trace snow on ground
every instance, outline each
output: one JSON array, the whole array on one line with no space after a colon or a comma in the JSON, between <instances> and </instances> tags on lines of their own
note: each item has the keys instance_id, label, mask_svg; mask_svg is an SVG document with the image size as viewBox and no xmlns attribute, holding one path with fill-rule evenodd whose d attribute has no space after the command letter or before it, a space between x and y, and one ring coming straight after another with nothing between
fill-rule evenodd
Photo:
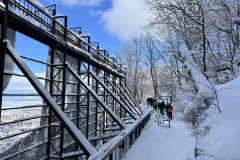
<instances>
[{"instance_id":1,"label":"snow on ground","mask_svg":"<svg viewBox=\"0 0 240 160\"><path fill-rule=\"evenodd\" d=\"M210 128L208 134L200 139L196 145L195 138L191 137L191 133L190 132L181 121L176 118L176 115L172 115L175 116L173 121L171 121L171 128L167 128L159 127L154 120L154 115L152 115L151 119L143 130L141 135L132 147L126 154L125 160L191 160L195 159L194 156L194 148L196 147L202 150L202 152L198 152L199 154L196 160L240 160L240 98L240 76L231 81L225 84L216 86L220 109L222 110L220 114L216 106L212 106L206 111L209 115L204 122L201 127L207 126ZM218 102L215 100L215 104Z\"/></svg>"},{"instance_id":2,"label":"snow on ground","mask_svg":"<svg viewBox=\"0 0 240 160\"><path fill-rule=\"evenodd\" d=\"M222 113L213 116L208 118L206 122L211 128L209 134L202 139L203 144L207 147L208 154L214 157L218 160L240 160L240 76L239 76L232 81L222 85L216 86L216 88L218 95L220 107ZM208 112L211 112L210 108ZM216 123L211 123L214 121Z\"/></svg>"},{"instance_id":3,"label":"snow on ground","mask_svg":"<svg viewBox=\"0 0 240 160\"><path fill-rule=\"evenodd\" d=\"M171 128L165 127L160 127L154 120L155 115L153 113L150 120L142 131L141 136L137 140L130 150L126 154L124 160L179 160L194 159L194 153L195 141L193 137L191 137L189 130L186 129L184 125L181 121L176 119L176 118L171 121Z\"/></svg>"}]
</instances>

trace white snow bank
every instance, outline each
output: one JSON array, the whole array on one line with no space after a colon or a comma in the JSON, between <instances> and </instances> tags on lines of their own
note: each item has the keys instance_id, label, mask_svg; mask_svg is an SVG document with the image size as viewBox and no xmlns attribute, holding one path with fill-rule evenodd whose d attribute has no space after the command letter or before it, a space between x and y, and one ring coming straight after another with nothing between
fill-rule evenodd
<instances>
[{"instance_id":1,"label":"white snow bank","mask_svg":"<svg viewBox=\"0 0 240 160\"><path fill-rule=\"evenodd\" d=\"M228 83L216 86L217 90L217 94L219 99L219 102L222 112L221 114L213 115L206 120L206 125L210 125L211 129L209 134L203 138L202 142L207 146L207 149L210 155L214 156L218 160L227 160L225 159L234 160L240 160L240 151L239 153L240 145L240 108L240 76L239 76ZM212 108L208 109L209 113L211 113ZM214 121L216 123L209 123Z\"/></svg>"}]
</instances>

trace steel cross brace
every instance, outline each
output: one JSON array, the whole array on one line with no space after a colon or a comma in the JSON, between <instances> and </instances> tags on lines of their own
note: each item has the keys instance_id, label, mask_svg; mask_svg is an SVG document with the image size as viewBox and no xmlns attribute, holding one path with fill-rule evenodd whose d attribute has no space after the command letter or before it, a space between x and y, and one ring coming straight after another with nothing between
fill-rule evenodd
<instances>
[{"instance_id":1,"label":"steel cross brace","mask_svg":"<svg viewBox=\"0 0 240 160\"><path fill-rule=\"evenodd\" d=\"M121 87L122 85L123 87L131 98L138 107L138 108L141 112L143 115L143 111L139 104L137 103L135 98L134 98L132 94L129 90L129 88L121 83Z\"/></svg>"},{"instance_id":2,"label":"steel cross brace","mask_svg":"<svg viewBox=\"0 0 240 160\"><path fill-rule=\"evenodd\" d=\"M127 104L127 105L131 110L132 112L133 110L126 101L121 95L120 93L110 81L109 79L105 77L105 78L108 82L114 89L118 95L119 95L125 104ZM137 112L135 108L134 109L136 113L137 113L140 118L142 116ZM124 95L125 97L127 96L125 95ZM129 101L130 101L130 100L129 99ZM132 106L133 106L133 105L132 104Z\"/></svg>"},{"instance_id":3,"label":"steel cross brace","mask_svg":"<svg viewBox=\"0 0 240 160\"><path fill-rule=\"evenodd\" d=\"M104 82L92 71L90 71L91 75L101 84L103 88L107 90L107 91L120 105L126 110L128 114L136 120L137 118L135 114L130 110L129 109L120 99L116 96ZM112 87L115 89L115 88L113 85Z\"/></svg>"},{"instance_id":4,"label":"steel cross brace","mask_svg":"<svg viewBox=\"0 0 240 160\"><path fill-rule=\"evenodd\" d=\"M125 124L123 122L112 110L94 91L93 89L89 87L89 86L77 73L67 62L66 65L66 66L69 71L77 78L80 82L91 94L102 106L102 107L106 109L106 110L112 117L117 123L121 128L125 129Z\"/></svg>"},{"instance_id":5,"label":"steel cross brace","mask_svg":"<svg viewBox=\"0 0 240 160\"><path fill-rule=\"evenodd\" d=\"M134 109L139 115L140 117L142 113L141 112L139 109L137 110L135 106L134 108L134 105L130 99L122 89L117 83L115 83L116 85L126 98L130 103ZM140 113L138 112L140 111Z\"/></svg>"},{"instance_id":6,"label":"steel cross brace","mask_svg":"<svg viewBox=\"0 0 240 160\"><path fill-rule=\"evenodd\" d=\"M93 154L97 152L96 150L84 136L72 122L61 109L51 96L49 93L38 79L30 69L11 45L9 41L8 40L4 40L5 43L7 43L6 51L10 56L19 68L39 94L45 102L52 110L56 116L63 124L66 129L72 137L76 142L76 143L84 152L87 156L88 157Z\"/></svg>"},{"instance_id":7,"label":"steel cross brace","mask_svg":"<svg viewBox=\"0 0 240 160\"><path fill-rule=\"evenodd\" d=\"M122 92L124 96L125 98L126 96L126 98L130 103L133 109L135 110L135 111L138 115L139 116L141 117L141 115L136 109L134 106L134 103L133 105L131 101L124 92L116 82L116 85L119 89L121 91L119 92L118 91L110 81L107 77L106 79L111 86L115 89L119 96L121 96L121 94L119 93ZM124 99L124 103L125 103L128 104L127 103ZM129 107L130 105L128 105ZM130 108L131 108L130 106L129 109Z\"/></svg>"}]
</instances>

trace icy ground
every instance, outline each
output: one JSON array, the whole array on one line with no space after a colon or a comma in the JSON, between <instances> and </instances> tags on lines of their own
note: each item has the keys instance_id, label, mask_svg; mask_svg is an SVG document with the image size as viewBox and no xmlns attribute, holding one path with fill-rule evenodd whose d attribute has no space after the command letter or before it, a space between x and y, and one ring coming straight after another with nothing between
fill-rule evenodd
<instances>
[{"instance_id":1,"label":"icy ground","mask_svg":"<svg viewBox=\"0 0 240 160\"><path fill-rule=\"evenodd\" d=\"M161 160L181 160L194 159L194 151L195 141L193 137L191 137L189 130L185 128L184 124L180 120L174 119L171 122L171 128L165 127L161 127L154 121L155 117L153 113L150 120L142 131L141 136L137 140L130 150L127 152L124 160Z\"/></svg>"}]
</instances>

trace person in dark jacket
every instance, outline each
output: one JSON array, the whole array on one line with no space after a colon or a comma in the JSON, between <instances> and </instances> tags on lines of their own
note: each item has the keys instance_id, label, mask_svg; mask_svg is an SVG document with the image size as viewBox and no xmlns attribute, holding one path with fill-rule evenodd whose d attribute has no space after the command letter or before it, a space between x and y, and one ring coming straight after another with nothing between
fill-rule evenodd
<instances>
[{"instance_id":1,"label":"person in dark jacket","mask_svg":"<svg viewBox=\"0 0 240 160\"><path fill-rule=\"evenodd\" d=\"M172 121L172 114L173 108L170 103L167 105L167 115L170 121L170 118Z\"/></svg>"},{"instance_id":2,"label":"person in dark jacket","mask_svg":"<svg viewBox=\"0 0 240 160\"><path fill-rule=\"evenodd\" d=\"M154 102L153 98L149 98L149 102L151 107L153 107L153 100Z\"/></svg>"},{"instance_id":3,"label":"person in dark jacket","mask_svg":"<svg viewBox=\"0 0 240 160\"><path fill-rule=\"evenodd\" d=\"M165 104L163 100L162 102L158 104L159 110L160 108L160 112L163 116L164 114Z\"/></svg>"},{"instance_id":4,"label":"person in dark jacket","mask_svg":"<svg viewBox=\"0 0 240 160\"><path fill-rule=\"evenodd\" d=\"M150 104L150 102L149 98L150 100L149 96L146 101L149 108Z\"/></svg>"},{"instance_id":5,"label":"person in dark jacket","mask_svg":"<svg viewBox=\"0 0 240 160\"><path fill-rule=\"evenodd\" d=\"M161 114L161 103L159 101L158 106L158 114L160 112Z\"/></svg>"}]
</instances>

